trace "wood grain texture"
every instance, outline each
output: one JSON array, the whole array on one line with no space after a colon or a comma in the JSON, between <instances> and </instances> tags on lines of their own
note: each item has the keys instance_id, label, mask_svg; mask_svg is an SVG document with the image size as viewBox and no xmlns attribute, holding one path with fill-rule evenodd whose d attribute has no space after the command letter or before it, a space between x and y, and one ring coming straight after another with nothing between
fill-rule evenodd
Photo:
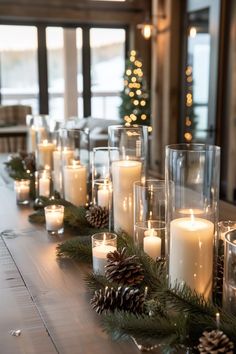
<instances>
[{"instance_id":1,"label":"wood grain texture","mask_svg":"<svg viewBox=\"0 0 236 354\"><path fill-rule=\"evenodd\" d=\"M120 343L113 342L102 330L99 324L99 318L90 307L89 301L90 297L84 283L84 277L89 268L69 260L58 261L56 257L56 247L59 242L69 238L68 234L58 237L53 237L47 234L44 227L30 224L28 220L28 215L32 210L28 207L18 207L15 202L15 196L13 190L4 184L4 180L0 180L1 207L0 212L0 231L8 230L2 233L4 244L0 239L0 311L1 315L0 324L0 332L1 354L39 353L82 354L138 354L139 351L132 342ZM221 204L223 210L220 214L227 218L228 213L234 213L236 208L228 210L228 204ZM9 330L19 328L23 331L20 337L12 337L8 334Z\"/></svg>"},{"instance_id":2,"label":"wood grain texture","mask_svg":"<svg viewBox=\"0 0 236 354\"><path fill-rule=\"evenodd\" d=\"M62 237L53 237L48 235L43 227L32 225L28 223L27 218L30 208L20 208L15 205L15 199L13 191L5 187L0 187L1 202L4 207L0 211L0 217L1 223L0 230L8 229L8 231L3 233L4 240L17 266L35 306L36 306L41 316L42 320L56 347L56 350L61 354L88 354L92 353L101 354L135 354L140 352L132 342L120 343L115 343L103 332L99 322L99 318L91 308L89 301L90 297L85 287L84 277L89 268L68 260L59 262L56 257L56 247L59 242L69 237L69 234ZM47 353L47 350L40 350L40 343L25 343L25 349L30 348L30 353ZM5 313L5 317L9 316L9 311L5 306L1 310ZM19 351L11 351L9 354L22 353ZM5 348L8 348L8 341L5 340ZM13 296L18 297L15 290ZM16 302L15 308L17 312L18 307ZM32 330L37 326L32 324ZM11 313L13 320L15 315ZM0 336L1 344L3 339ZM8 354L7 351L2 354Z\"/></svg>"},{"instance_id":3,"label":"wood grain texture","mask_svg":"<svg viewBox=\"0 0 236 354\"><path fill-rule=\"evenodd\" d=\"M0 339L1 347L0 352L3 354L16 354L25 353L29 354L36 353L41 353L50 354L57 353L44 325L42 320L18 270L1 237L0 240L0 311L1 315L0 324ZM18 337L15 337L10 334L10 330L20 329L22 334Z\"/></svg>"}]
</instances>

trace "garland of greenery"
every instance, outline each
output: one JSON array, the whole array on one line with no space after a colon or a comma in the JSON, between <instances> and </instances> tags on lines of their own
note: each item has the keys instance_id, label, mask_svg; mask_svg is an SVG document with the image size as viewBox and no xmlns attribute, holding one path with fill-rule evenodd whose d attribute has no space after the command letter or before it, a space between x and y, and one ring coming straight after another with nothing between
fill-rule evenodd
<instances>
[{"instance_id":1,"label":"garland of greenery","mask_svg":"<svg viewBox=\"0 0 236 354\"><path fill-rule=\"evenodd\" d=\"M22 151L18 153L20 154L11 155L8 161L6 163L5 161L6 168L10 177L15 180L28 179L30 180L30 196L33 200L35 197L35 174L36 168L35 161L35 157L34 153L27 153L23 151Z\"/></svg>"},{"instance_id":2,"label":"garland of greenery","mask_svg":"<svg viewBox=\"0 0 236 354\"><path fill-rule=\"evenodd\" d=\"M46 206L56 204L65 206L64 213L64 221L65 225L76 230L80 235L91 235L97 232L104 232L108 230L105 228L101 228L99 229L91 226L87 220L86 213L87 209L84 207L78 207L69 202L64 199L60 198L60 196L54 196L50 198L45 197L41 196L39 199L40 203L35 204L34 208L36 211L28 217L29 221L32 223L45 224L45 218L44 207Z\"/></svg>"},{"instance_id":3,"label":"garland of greenery","mask_svg":"<svg viewBox=\"0 0 236 354\"><path fill-rule=\"evenodd\" d=\"M106 332L110 334L116 340L130 337L134 337L137 341L149 347L154 346L155 347L159 346L163 351L170 352L183 348L188 348L193 352L198 352L197 347L199 343L199 338L204 331L208 331L216 328L216 313L220 313L220 329L236 344L236 317L226 312L212 302L205 299L187 286L181 286L177 283L173 286L168 285L166 267L164 261L156 262L140 249L135 246L131 238L124 234L118 236L118 249L125 247L128 255L137 255L138 259L144 270L144 280L138 287L143 293L148 287L148 291L144 305L144 312L140 315L118 310L114 312L109 311L102 315L102 324ZM76 237L58 245L57 250L57 257L70 258L91 264L92 260L91 240L88 238ZM108 287L118 288L118 284L110 283L105 276L92 273L87 275L85 280L88 287L91 292Z\"/></svg>"},{"instance_id":4,"label":"garland of greenery","mask_svg":"<svg viewBox=\"0 0 236 354\"><path fill-rule=\"evenodd\" d=\"M136 288L145 293L144 310L142 314L135 314L120 310L108 311L101 316L104 329L115 339L134 337L136 343L141 341L145 348L155 348L159 346L164 351L169 352L180 349L187 348L193 352L197 350L199 338L204 331L214 330L216 326L216 313L220 313L220 329L236 344L236 317L224 311L214 303L206 300L188 287L177 284L171 287L168 283L165 261L154 262L147 254L135 246L131 238L122 233L118 237L118 249L126 248L126 253L131 256L136 254L144 272L144 279ZM58 196L51 198L40 197L40 204L35 205L35 212L29 216L29 221L33 223L45 223L44 207L55 203L65 206L64 220L66 225L76 230L81 236L76 237L57 246L57 257L62 258L70 258L92 265L92 251L90 235L99 232L107 231L107 229L99 229L91 226L87 220L86 215L87 208L77 207ZM34 184L35 161L34 154L21 153L14 155L5 163L10 177L14 179L31 179L31 197L35 197ZM108 287L118 290L118 284L109 282L106 277L91 273L86 276L85 281L92 294L99 289L103 290ZM222 287L222 275L219 279L217 286ZM148 289L147 297L145 289Z\"/></svg>"}]
</instances>

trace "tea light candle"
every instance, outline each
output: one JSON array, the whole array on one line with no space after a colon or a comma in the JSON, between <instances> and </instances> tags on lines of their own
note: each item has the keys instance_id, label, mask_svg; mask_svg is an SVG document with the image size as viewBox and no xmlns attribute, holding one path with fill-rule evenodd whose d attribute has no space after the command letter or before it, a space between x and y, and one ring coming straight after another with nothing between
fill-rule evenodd
<instances>
[{"instance_id":1,"label":"tea light candle","mask_svg":"<svg viewBox=\"0 0 236 354\"><path fill-rule=\"evenodd\" d=\"M68 201L77 206L82 206L86 205L87 199L87 171L86 167L80 164L76 164L76 162L75 161L72 165L64 166L64 198Z\"/></svg>"},{"instance_id":2,"label":"tea light candle","mask_svg":"<svg viewBox=\"0 0 236 354\"><path fill-rule=\"evenodd\" d=\"M213 249L214 225L212 222L202 218L196 218L192 217L186 217L172 220L170 224L170 243L169 266L169 276L172 283L176 281L185 283L200 294L204 295L205 299L210 297L212 286L213 260Z\"/></svg>"},{"instance_id":3,"label":"tea light candle","mask_svg":"<svg viewBox=\"0 0 236 354\"><path fill-rule=\"evenodd\" d=\"M55 144L48 142L49 141L45 139L42 143L38 144L38 161L39 167L46 169L46 168L52 170L53 168L53 155L52 155L55 148Z\"/></svg>"},{"instance_id":4,"label":"tea light candle","mask_svg":"<svg viewBox=\"0 0 236 354\"><path fill-rule=\"evenodd\" d=\"M116 244L117 240L117 236L115 234L105 233L103 234L99 233L92 236L92 243L93 249L92 247L93 263L93 271L102 275L106 274L105 273L105 266L107 263L107 255L109 252L113 252L117 249Z\"/></svg>"},{"instance_id":5,"label":"tea light candle","mask_svg":"<svg viewBox=\"0 0 236 354\"><path fill-rule=\"evenodd\" d=\"M120 161L114 161L112 164L113 191L114 218L114 228L117 232L120 228L130 235L134 234L133 233L133 183L141 180L141 172L142 166L141 162L137 161L129 160L124 160Z\"/></svg>"},{"instance_id":6,"label":"tea light candle","mask_svg":"<svg viewBox=\"0 0 236 354\"><path fill-rule=\"evenodd\" d=\"M31 181L23 179L21 180L15 180L14 184L16 196L16 200L18 204L28 204L29 202L30 183L30 182Z\"/></svg>"},{"instance_id":7,"label":"tea light candle","mask_svg":"<svg viewBox=\"0 0 236 354\"><path fill-rule=\"evenodd\" d=\"M161 238L159 237L157 237L157 232L152 228L148 228L144 233L143 246L144 252L146 252L149 256L155 260L156 260L156 258L161 256Z\"/></svg>"},{"instance_id":8,"label":"tea light candle","mask_svg":"<svg viewBox=\"0 0 236 354\"><path fill-rule=\"evenodd\" d=\"M45 170L39 178L39 195L42 196L49 197L50 195L50 179L49 172Z\"/></svg>"},{"instance_id":9,"label":"tea light candle","mask_svg":"<svg viewBox=\"0 0 236 354\"><path fill-rule=\"evenodd\" d=\"M44 208L45 212L46 226L47 231L53 234L58 234L63 233L64 229L63 227L64 215L64 206L60 205L49 205Z\"/></svg>"},{"instance_id":10,"label":"tea light candle","mask_svg":"<svg viewBox=\"0 0 236 354\"><path fill-rule=\"evenodd\" d=\"M110 197L109 185L105 180L104 183L101 189L98 189L97 199L97 203L99 206L109 208L109 195Z\"/></svg>"}]
</instances>

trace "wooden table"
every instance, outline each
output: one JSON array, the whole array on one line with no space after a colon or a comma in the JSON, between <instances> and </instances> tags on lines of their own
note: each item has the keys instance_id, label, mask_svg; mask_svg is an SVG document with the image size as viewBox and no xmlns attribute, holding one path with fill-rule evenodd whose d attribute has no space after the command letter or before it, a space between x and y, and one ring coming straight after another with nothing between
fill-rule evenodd
<instances>
[{"instance_id":1,"label":"wooden table","mask_svg":"<svg viewBox=\"0 0 236 354\"><path fill-rule=\"evenodd\" d=\"M0 242L0 345L0 354L50 354L54 353L83 354L138 354L138 350L132 342L120 343L113 342L102 330L99 324L99 317L91 308L89 302L90 298L83 281L87 268L69 260L59 262L56 257L56 247L59 242L65 240L69 236L57 237L49 236L45 231L44 227L30 224L27 219L28 215L32 210L28 207L16 207L14 192L1 181L0 186L1 205L0 210L0 229L1 233ZM11 335L10 330L21 329L21 335L17 337Z\"/></svg>"},{"instance_id":2,"label":"wooden table","mask_svg":"<svg viewBox=\"0 0 236 354\"><path fill-rule=\"evenodd\" d=\"M33 211L28 207L18 207L15 202L15 196L8 178L4 173L3 166L0 166L0 194L1 198L0 217L0 316L0 354L50 354L54 353L67 354L135 354L141 353L132 342L120 343L113 342L102 330L99 324L99 317L90 307L88 294L83 280L88 268L69 260L59 261L56 257L56 245L71 236L65 234L60 237L53 237L48 235L44 227L30 224L27 216ZM221 219L236 218L235 207L222 202ZM21 329L21 335L17 337L10 335L10 331Z\"/></svg>"}]
</instances>

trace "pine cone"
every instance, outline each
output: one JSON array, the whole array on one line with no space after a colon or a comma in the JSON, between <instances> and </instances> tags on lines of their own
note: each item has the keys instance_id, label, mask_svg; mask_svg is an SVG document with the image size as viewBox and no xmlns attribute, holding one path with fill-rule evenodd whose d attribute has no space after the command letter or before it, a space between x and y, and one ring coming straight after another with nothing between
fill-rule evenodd
<instances>
[{"instance_id":1,"label":"pine cone","mask_svg":"<svg viewBox=\"0 0 236 354\"><path fill-rule=\"evenodd\" d=\"M200 344L198 345L198 349L200 353L211 354L224 353L233 354L234 352L234 344L229 339L222 331L218 330L213 330L210 332L205 331L200 339L199 338Z\"/></svg>"},{"instance_id":2,"label":"pine cone","mask_svg":"<svg viewBox=\"0 0 236 354\"><path fill-rule=\"evenodd\" d=\"M139 289L135 289L127 287L119 287L117 290L113 288L106 287L103 291L102 289L96 291L91 301L92 306L99 315L104 311L109 311L113 312L116 310L121 310L132 313L137 314L141 314L143 311L143 307L145 296L144 294L141 294Z\"/></svg>"},{"instance_id":3,"label":"pine cone","mask_svg":"<svg viewBox=\"0 0 236 354\"><path fill-rule=\"evenodd\" d=\"M108 226L109 220L109 213L108 208L95 205L96 206L91 206L87 212L86 213L86 218L89 224L94 227L99 228L106 228L104 227Z\"/></svg>"},{"instance_id":4,"label":"pine cone","mask_svg":"<svg viewBox=\"0 0 236 354\"><path fill-rule=\"evenodd\" d=\"M126 256L126 248L124 248L120 251L122 252L116 251L108 253L107 258L107 265L105 266L106 270L105 272L106 278L110 281L115 282L122 285L131 285L131 286L139 284L144 278L142 265L138 262L138 258L136 255L130 256Z\"/></svg>"},{"instance_id":5,"label":"pine cone","mask_svg":"<svg viewBox=\"0 0 236 354\"><path fill-rule=\"evenodd\" d=\"M25 169L30 171L31 172L35 172L36 170L36 166L35 157L34 153L30 153L28 154L24 157L24 161Z\"/></svg>"}]
</instances>

